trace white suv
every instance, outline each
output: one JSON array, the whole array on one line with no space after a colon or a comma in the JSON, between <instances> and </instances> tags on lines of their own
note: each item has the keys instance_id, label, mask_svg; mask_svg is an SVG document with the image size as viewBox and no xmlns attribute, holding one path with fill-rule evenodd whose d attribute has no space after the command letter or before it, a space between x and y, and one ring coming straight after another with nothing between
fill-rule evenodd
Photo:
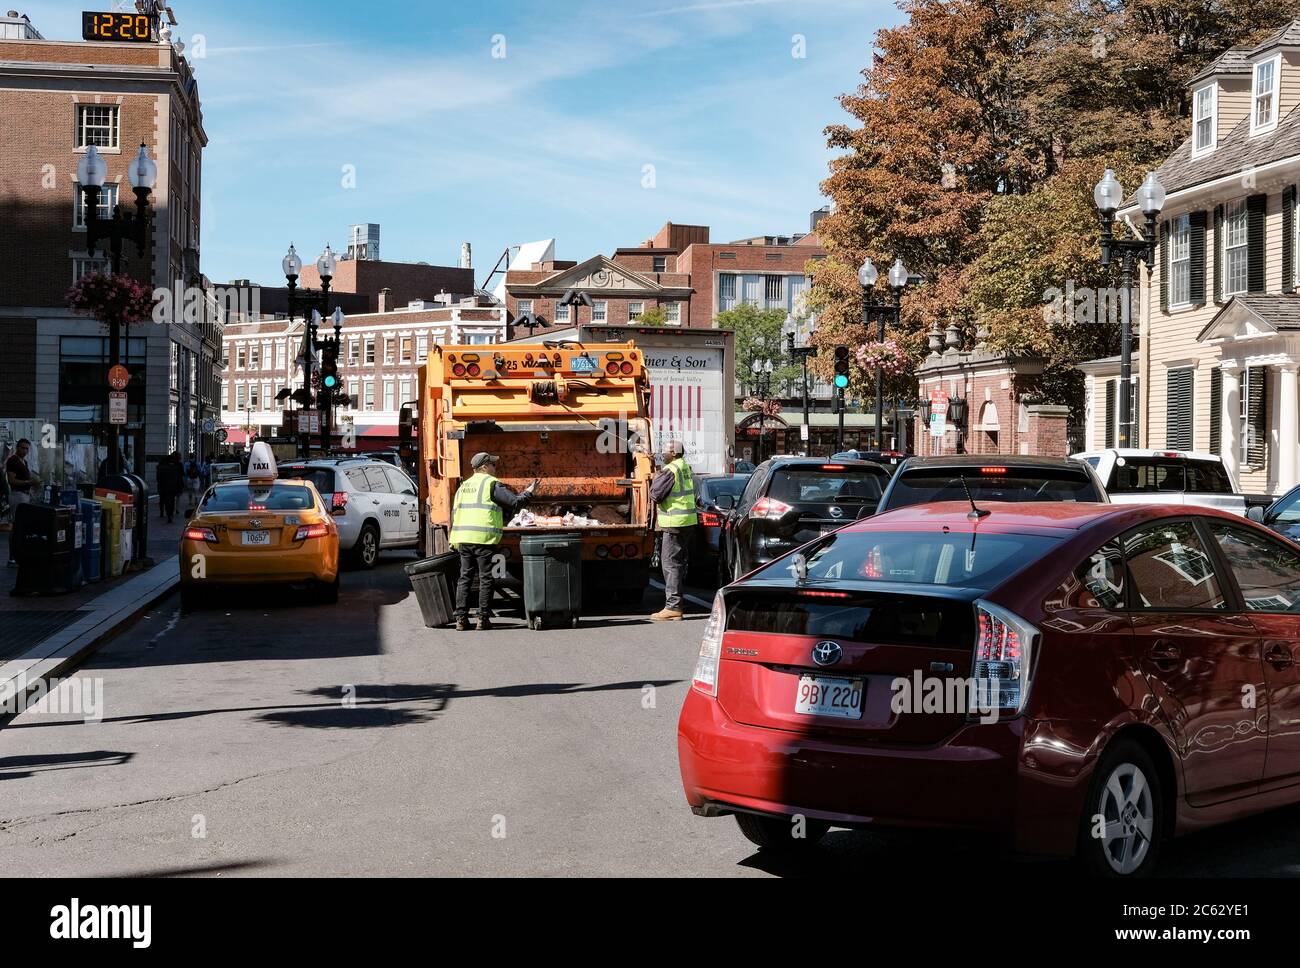
<instances>
[{"instance_id":1,"label":"white suv","mask_svg":"<svg viewBox=\"0 0 1300 968\"><path fill-rule=\"evenodd\" d=\"M1215 454L1184 451L1161 451L1132 448L1105 450L1071 455L1090 464L1096 470L1112 503L1159 504L1183 504L1215 508L1246 516L1246 501L1221 458Z\"/></svg>"},{"instance_id":2,"label":"white suv","mask_svg":"<svg viewBox=\"0 0 1300 968\"><path fill-rule=\"evenodd\" d=\"M419 547L419 501L417 486L403 471L385 462L365 457L343 457L290 461L279 464L279 478L299 478L311 481L333 514L338 530L340 551L347 553L353 564L367 569L374 566L381 550Z\"/></svg>"}]
</instances>

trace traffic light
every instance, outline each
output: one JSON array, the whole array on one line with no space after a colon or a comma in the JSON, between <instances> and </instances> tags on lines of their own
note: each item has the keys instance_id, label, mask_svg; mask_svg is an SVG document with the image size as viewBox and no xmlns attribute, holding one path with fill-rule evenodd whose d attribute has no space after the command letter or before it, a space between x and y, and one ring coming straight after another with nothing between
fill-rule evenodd
<instances>
[{"instance_id":1,"label":"traffic light","mask_svg":"<svg viewBox=\"0 0 1300 968\"><path fill-rule=\"evenodd\" d=\"M837 345L834 351L834 385L841 394L848 385L849 363L850 350L847 345Z\"/></svg>"},{"instance_id":2,"label":"traffic light","mask_svg":"<svg viewBox=\"0 0 1300 968\"><path fill-rule=\"evenodd\" d=\"M321 369L321 388L328 393L335 391L339 385L338 368L336 354L332 347L327 346L323 354Z\"/></svg>"}]
</instances>

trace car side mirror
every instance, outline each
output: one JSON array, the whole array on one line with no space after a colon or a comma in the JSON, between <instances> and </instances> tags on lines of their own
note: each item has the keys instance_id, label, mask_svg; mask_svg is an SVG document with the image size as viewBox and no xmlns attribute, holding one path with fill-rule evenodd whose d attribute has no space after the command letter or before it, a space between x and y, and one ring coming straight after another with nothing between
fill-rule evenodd
<instances>
[{"instance_id":1,"label":"car side mirror","mask_svg":"<svg viewBox=\"0 0 1300 968\"><path fill-rule=\"evenodd\" d=\"M1263 524L1265 520L1265 508L1256 505L1248 508L1245 516L1250 520L1257 523Z\"/></svg>"},{"instance_id":2,"label":"car side mirror","mask_svg":"<svg viewBox=\"0 0 1300 968\"><path fill-rule=\"evenodd\" d=\"M716 505L719 509L728 510L734 509L736 505L735 497L732 495L720 495L716 500Z\"/></svg>"}]
</instances>

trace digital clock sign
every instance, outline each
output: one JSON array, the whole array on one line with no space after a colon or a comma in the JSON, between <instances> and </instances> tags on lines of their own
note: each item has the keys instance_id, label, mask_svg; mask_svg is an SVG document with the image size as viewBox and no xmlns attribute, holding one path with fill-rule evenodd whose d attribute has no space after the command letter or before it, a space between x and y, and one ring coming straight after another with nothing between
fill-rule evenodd
<instances>
[{"instance_id":1,"label":"digital clock sign","mask_svg":"<svg viewBox=\"0 0 1300 968\"><path fill-rule=\"evenodd\" d=\"M113 12L83 12L83 39L89 41L152 42L152 18L149 14Z\"/></svg>"}]
</instances>

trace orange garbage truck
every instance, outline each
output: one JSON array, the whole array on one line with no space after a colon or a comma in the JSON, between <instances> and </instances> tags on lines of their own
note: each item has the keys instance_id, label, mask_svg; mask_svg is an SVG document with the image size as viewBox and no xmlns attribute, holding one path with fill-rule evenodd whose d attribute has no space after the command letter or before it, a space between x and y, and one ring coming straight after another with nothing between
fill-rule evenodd
<instances>
[{"instance_id":1,"label":"orange garbage truck","mask_svg":"<svg viewBox=\"0 0 1300 968\"><path fill-rule=\"evenodd\" d=\"M650 485L654 472L648 412L650 392L643 354L634 342L587 344L562 340L525 344L434 346L420 371L420 396L418 402L419 485L422 514L422 549L427 556L447 551L454 495L462 480L471 475L470 461L475 452L486 451L500 456L499 479L517 491L540 479L530 507L506 521L499 562L510 577L521 577L520 539L526 535L559 531L581 534L584 588L604 590L623 603L638 601L647 586L654 541Z\"/></svg>"}]
</instances>

